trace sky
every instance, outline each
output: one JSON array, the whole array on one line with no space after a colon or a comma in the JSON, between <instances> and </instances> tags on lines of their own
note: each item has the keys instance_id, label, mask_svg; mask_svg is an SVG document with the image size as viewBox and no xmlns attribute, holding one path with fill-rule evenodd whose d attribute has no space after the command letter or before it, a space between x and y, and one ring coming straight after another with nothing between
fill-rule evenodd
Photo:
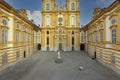
<instances>
[{"instance_id":1,"label":"sky","mask_svg":"<svg viewBox=\"0 0 120 80\"><path fill-rule=\"evenodd\" d=\"M41 26L41 21L42 23L41 18L41 10L42 8L41 9L42 5L41 1L43 0L4 0L6 1L13 7L16 9L20 9L21 8L26 9L28 13L29 19L33 19L36 24L38 25L40 24ZM116 0L80 0L80 25L84 25L83 26L87 24L91 19L93 15L94 8L99 8L97 7L102 8L107 7L115 1ZM62 4L64 3L65 5L65 0L62 0L63 3Z\"/></svg>"}]
</instances>

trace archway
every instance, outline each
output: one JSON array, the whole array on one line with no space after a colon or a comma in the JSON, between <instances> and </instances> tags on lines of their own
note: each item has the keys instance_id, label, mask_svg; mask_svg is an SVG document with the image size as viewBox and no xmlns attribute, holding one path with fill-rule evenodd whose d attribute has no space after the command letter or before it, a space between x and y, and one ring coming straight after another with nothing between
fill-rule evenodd
<instances>
[{"instance_id":1,"label":"archway","mask_svg":"<svg viewBox=\"0 0 120 80\"><path fill-rule=\"evenodd\" d=\"M80 45L80 50L85 50L85 45L83 44Z\"/></svg>"},{"instance_id":2,"label":"archway","mask_svg":"<svg viewBox=\"0 0 120 80\"><path fill-rule=\"evenodd\" d=\"M41 50L41 44L38 44L38 50Z\"/></svg>"},{"instance_id":3,"label":"archway","mask_svg":"<svg viewBox=\"0 0 120 80\"><path fill-rule=\"evenodd\" d=\"M62 43L59 43L59 50L62 50Z\"/></svg>"}]
</instances>

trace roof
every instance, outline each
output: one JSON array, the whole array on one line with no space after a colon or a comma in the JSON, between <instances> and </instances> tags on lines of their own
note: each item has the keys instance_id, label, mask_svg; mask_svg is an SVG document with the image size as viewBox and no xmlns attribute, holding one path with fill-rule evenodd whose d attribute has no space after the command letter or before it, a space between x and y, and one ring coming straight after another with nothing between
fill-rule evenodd
<instances>
[{"instance_id":1,"label":"roof","mask_svg":"<svg viewBox=\"0 0 120 80\"><path fill-rule=\"evenodd\" d=\"M33 25L34 30L38 31L39 30L40 30L39 26L38 26L30 21L23 18L25 17L23 16L21 16L18 11L20 10L16 10L4 0L0 0L0 4L1 4L9 9L13 10L16 14L18 17L18 15L23 19L24 19L25 22L26 20L29 24Z\"/></svg>"},{"instance_id":2,"label":"roof","mask_svg":"<svg viewBox=\"0 0 120 80\"><path fill-rule=\"evenodd\" d=\"M87 25L87 26L93 22L100 17L106 12L109 12L112 8L116 7L116 4L119 4L120 0L115 0L111 5L106 8L103 8L101 12L96 16L93 18L92 19Z\"/></svg>"},{"instance_id":3,"label":"roof","mask_svg":"<svg viewBox=\"0 0 120 80\"><path fill-rule=\"evenodd\" d=\"M11 9L15 9L13 7L3 0L0 0L0 4L2 4L8 8Z\"/></svg>"}]
</instances>

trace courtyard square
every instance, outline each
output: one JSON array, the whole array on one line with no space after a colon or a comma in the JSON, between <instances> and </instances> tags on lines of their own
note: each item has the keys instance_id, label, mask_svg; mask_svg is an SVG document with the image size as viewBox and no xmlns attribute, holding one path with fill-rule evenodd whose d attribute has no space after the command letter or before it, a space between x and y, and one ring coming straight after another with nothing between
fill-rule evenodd
<instances>
[{"instance_id":1,"label":"courtyard square","mask_svg":"<svg viewBox=\"0 0 120 80\"><path fill-rule=\"evenodd\" d=\"M63 59L63 63L58 64L54 62L57 57L57 52L45 52L37 51L37 52L33 54L25 59L19 62L13 66L8 68L1 72L0 73L0 80L120 80L120 76L119 78L116 73L105 67L98 62L99 61L93 60L90 57L90 56L87 55L87 53L81 51L79 52L61 52L61 56ZM84 68L81 72L79 69L78 69L81 64Z\"/></svg>"}]
</instances>

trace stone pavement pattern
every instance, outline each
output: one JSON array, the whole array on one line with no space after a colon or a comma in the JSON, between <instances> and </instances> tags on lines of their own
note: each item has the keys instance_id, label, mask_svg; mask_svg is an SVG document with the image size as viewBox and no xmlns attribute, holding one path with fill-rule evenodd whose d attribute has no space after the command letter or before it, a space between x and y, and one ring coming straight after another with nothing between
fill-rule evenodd
<instances>
[{"instance_id":1,"label":"stone pavement pattern","mask_svg":"<svg viewBox=\"0 0 120 80\"><path fill-rule=\"evenodd\" d=\"M103 67L100 63L96 61L91 59L88 55L85 54L85 52L62 52L62 54L61 55L64 61L60 64L57 64L53 61L56 59L57 55L57 53L55 52L41 52L39 51L37 52L26 59L17 63L17 64L13 66L8 68L0 73L0 80L120 80L120 76L119 78L114 72L110 70L105 67ZM84 66L84 70L83 71L79 71L78 68L80 64Z\"/></svg>"}]
</instances>

